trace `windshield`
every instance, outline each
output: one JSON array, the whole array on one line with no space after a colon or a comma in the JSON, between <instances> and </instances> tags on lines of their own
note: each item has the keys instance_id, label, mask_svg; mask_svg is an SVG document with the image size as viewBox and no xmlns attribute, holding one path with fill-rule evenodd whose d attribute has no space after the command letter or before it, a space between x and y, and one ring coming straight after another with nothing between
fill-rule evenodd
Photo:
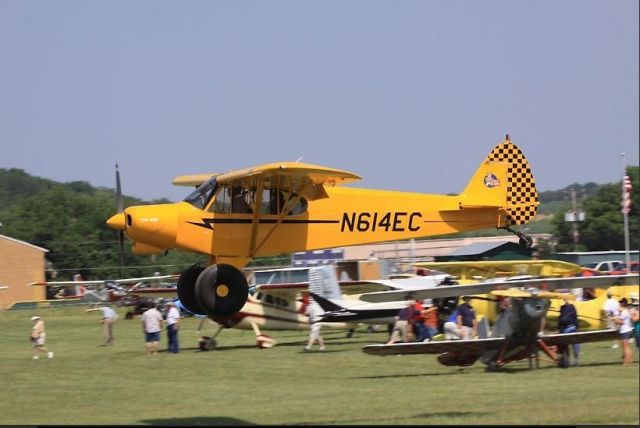
<instances>
[{"instance_id":1,"label":"windshield","mask_svg":"<svg viewBox=\"0 0 640 428\"><path fill-rule=\"evenodd\" d=\"M191 204L197 208L202 209L207 205L211 198L214 194L217 187L217 182L215 176L209 180L200 185L197 189L186 197L184 201Z\"/></svg>"}]
</instances>

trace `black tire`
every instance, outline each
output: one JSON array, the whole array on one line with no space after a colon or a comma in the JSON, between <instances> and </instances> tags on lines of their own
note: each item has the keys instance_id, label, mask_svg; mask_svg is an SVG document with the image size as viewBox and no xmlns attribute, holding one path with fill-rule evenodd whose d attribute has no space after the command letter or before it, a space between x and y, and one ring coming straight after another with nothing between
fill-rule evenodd
<instances>
[{"instance_id":1,"label":"black tire","mask_svg":"<svg viewBox=\"0 0 640 428\"><path fill-rule=\"evenodd\" d=\"M488 372L495 372L499 369L498 368L497 362L493 361L489 361L487 364L486 369L484 369Z\"/></svg>"},{"instance_id":2,"label":"black tire","mask_svg":"<svg viewBox=\"0 0 640 428\"><path fill-rule=\"evenodd\" d=\"M201 315L205 315L206 313L203 308L199 305L195 295L195 285L199 276L206 268L196 264L186 269L181 275L178 281L177 292L180 303L188 310L194 314Z\"/></svg>"},{"instance_id":3,"label":"black tire","mask_svg":"<svg viewBox=\"0 0 640 428\"><path fill-rule=\"evenodd\" d=\"M521 236L519 240L519 245L524 248L527 249L531 249L533 245L533 239L529 236Z\"/></svg>"},{"instance_id":4,"label":"black tire","mask_svg":"<svg viewBox=\"0 0 640 428\"><path fill-rule=\"evenodd\" d=\"M224 264L212 265L203 270L196 281L195 290L196 299L200 307L204 310L206 314L212 317L219 316L229 316L239 311L245 305L248 295L248 285L245 277L243 273L232 265Z\"/></svg>"}]
</instances>

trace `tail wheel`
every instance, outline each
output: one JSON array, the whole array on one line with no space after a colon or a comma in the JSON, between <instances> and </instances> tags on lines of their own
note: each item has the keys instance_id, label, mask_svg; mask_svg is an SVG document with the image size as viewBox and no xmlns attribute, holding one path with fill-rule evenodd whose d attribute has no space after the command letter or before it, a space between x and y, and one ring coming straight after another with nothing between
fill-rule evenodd
<instances>
[{"instance_id":1,"label":"tail wheel","mask_svg":"<svg viewBox=\"0 0 640 428\"><path fill-rule=\"evenodd\" d=\"M206 268L196 264L186 269L181 275L178 281L177 294L182 305L188 310L194 314L200 315L204 315L205 312L198 302L195 296L195 285L199 276Z\"/></svg>"},{"instance_id":2,"label":"tail wheel","mask_svg":"<svg viewBox=\"0 0 640 428\"><path fill-rule=\"evenodd\" d=\"M224 264L210 265L200 273L195 285L195 295L198 305L210 316L229 316L239 311L245 305L248 295L248 285L245 277L243 273L232 265Z\"/></svg>"}]
</instances>

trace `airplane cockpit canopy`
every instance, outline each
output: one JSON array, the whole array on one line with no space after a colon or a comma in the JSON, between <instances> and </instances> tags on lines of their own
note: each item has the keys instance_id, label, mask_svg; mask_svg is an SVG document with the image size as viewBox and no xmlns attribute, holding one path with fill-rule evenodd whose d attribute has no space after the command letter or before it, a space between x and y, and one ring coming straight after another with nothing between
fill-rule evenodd
<instances>
[{"instance_id":1,"label":"airplane cockpit canopy","mask_svg":"<svg viewBox=\"0 0 640 428\"><path fill-rule=\"evenodd\" d=\"M189 203L197 208L202 209L208 204L212 197L215 193L216 188L218 187L216 177L214 176L209 179L210 180L204 182L199 186L190 194L183 200Z\"/></svg>"},{"instance_id":2,"label":"airplane cockpit canopy","mask_svg":"<svg viewBox=\"0 0 640 428\"><path fill-rule=\"evenodd\" d=\"M217 213L252 214L255 204L257 191L256 186L249 186L243 183L220 184L215 176L202 184L193 192L187 196L184 200L199 209ZM277 215L281 213L286 204L289 209L288 215L299 215L307 211L308 204L305 198L300 197L295 193L284 189L264 188L261 195L260 214Z\"/></svg>"}]
</instances>

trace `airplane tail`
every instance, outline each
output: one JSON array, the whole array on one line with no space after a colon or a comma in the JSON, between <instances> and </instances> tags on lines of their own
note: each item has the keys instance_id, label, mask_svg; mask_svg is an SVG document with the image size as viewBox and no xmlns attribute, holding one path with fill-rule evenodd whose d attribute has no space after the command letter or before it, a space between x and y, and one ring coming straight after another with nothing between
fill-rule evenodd
<instances>
[{"instance_id":1,"label":"airplane tail","mask_svg":"<svg viewBox=\"0 0 640 428\"><path fill-rule=\"evenodd\" d=\"M321 307L323 311L327 312L339 310L343 309L342 307L332 302L327 299L312 292L309 293L309 294L317 304Z\"/></svg>"},{"instance_id":2,"label":"airplane tail","mask_svg":"<svg viewBox=\"0 0 640 428\"><path fill-rule=\"evenodd\" d=\"M330 265L314 267L309 269L309 291L323 297L327 298L340 299L342 295L340 287L334 267Z\"/></svg>"},{"instance_id":3,"label":"airplane tail","mask_svg":"<svg viewBox=\"0 0 640 428\"><path fill-rule=\"evenodd\" d=\"M504 214L500 216L497 227L501 227L524 224L532 220L536 213L539 202L534 178L527 160L519 148L511 142L507 134L504 141L496 146L478 168L461 195L461 209L467 209L496 207Z\"/></svg>"}]
</instances>

